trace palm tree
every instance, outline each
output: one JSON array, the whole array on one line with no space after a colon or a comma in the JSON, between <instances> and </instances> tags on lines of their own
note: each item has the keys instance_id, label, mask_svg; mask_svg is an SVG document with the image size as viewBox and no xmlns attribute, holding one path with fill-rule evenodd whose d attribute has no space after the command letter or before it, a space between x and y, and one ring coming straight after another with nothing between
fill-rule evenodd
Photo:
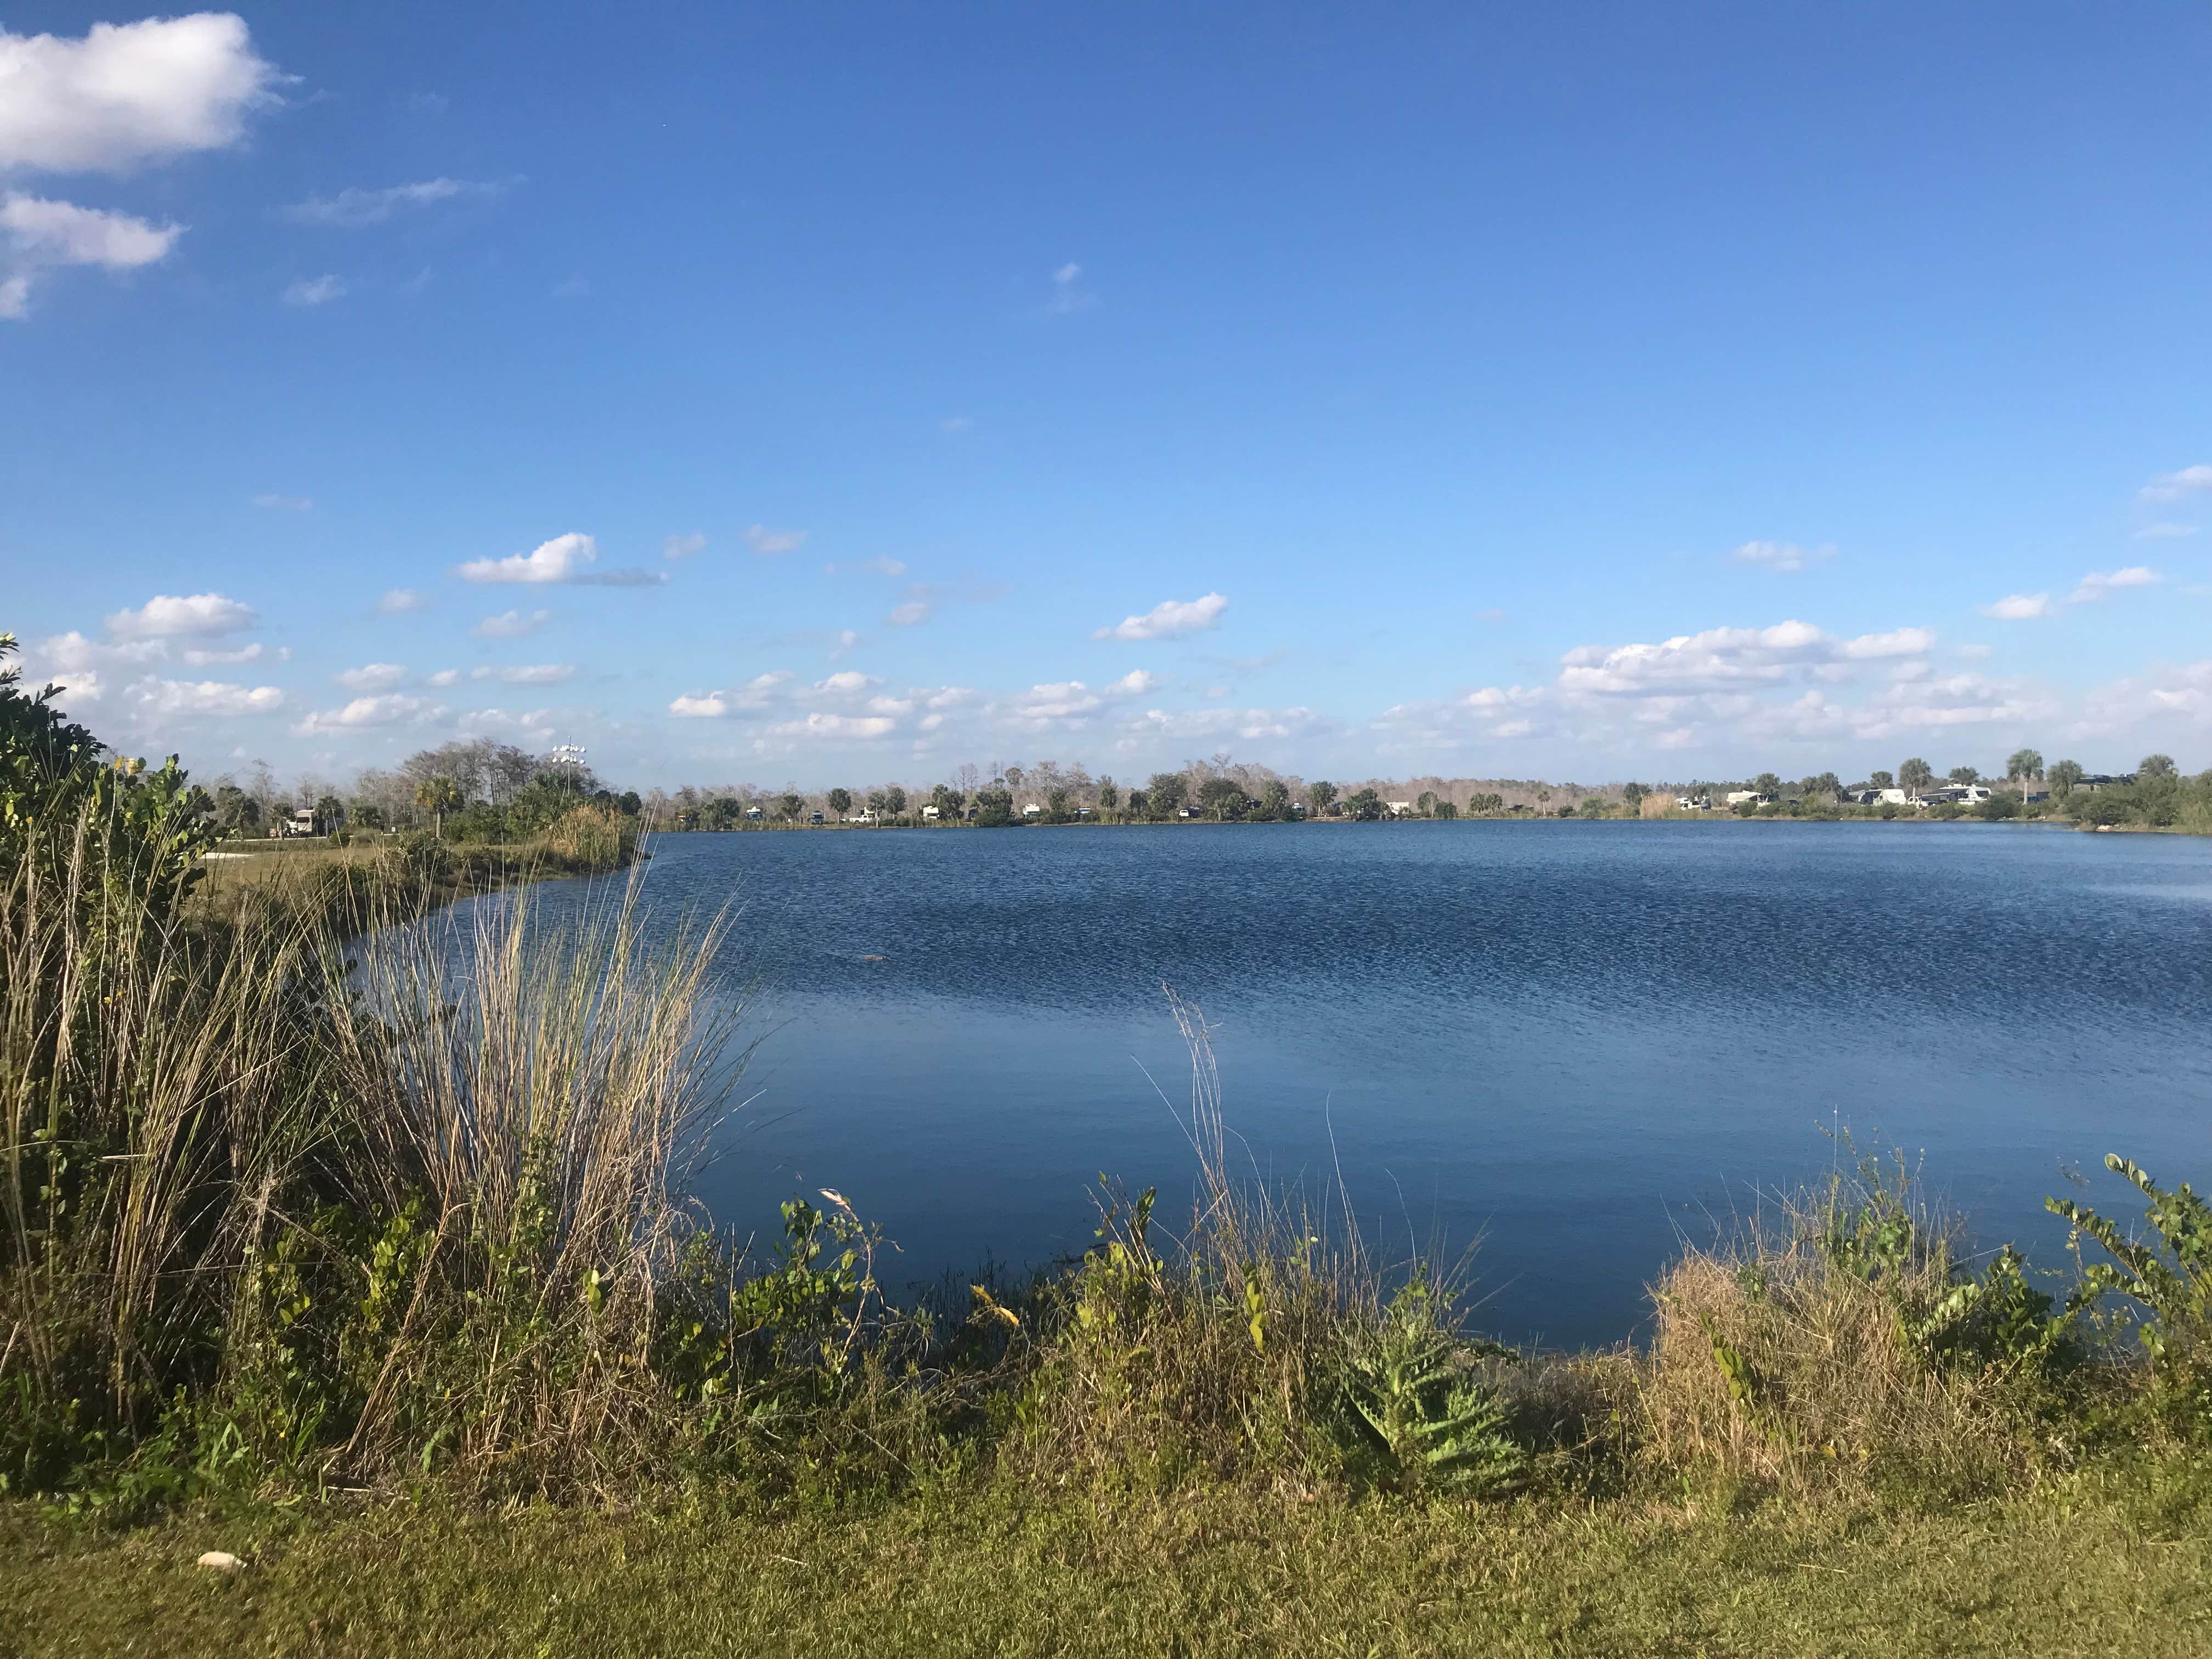
<instances>
[{"instance_id":1,"label":"palm tree","mask_svg":"<svg viewBox=\"0 0 2212 1659\"><path fill-rule=\"evenodd\" d=\"M460 792L453 779L444 775L438 775L419 781L415 795L416 807L434 813L434 832L438 839L442 839L442 817L447 811L457 810L463 804Z\"/></svg>"},{"instance_id":2,"label":"palm tree","mask_svg":"<svg viewBox=\"0 0 2212 1659\"><path fill-rule=\"evenodd\" d=\"M1913 757L1900 763L1897 775L1897 786L1913 795L1934 782L1935 775L1926 760Z\"/></svg>"},{"instance_id":3,"label":"palm tree","mask_svg":"<svg viewBox=\"0 0 2212 1659\"><path fill-rule=\"evenodd\" d=\"M2008 780L2018 780L2023 808L2026 804L2029 782L2043 775L2045 763L2043 757L2033 748L2022 747L2008 758L2006 775Z\"/></svg>"},{"instance_id":4,"label":"palm tree","mask_svg":"<svg viewBox=\"0 0 2212 1659\"><path fill-rule=\"evenodd\" d=\"M827 805L842 819L849 812L853 799L850 792L842 787L836 787L828 792Z\"/></svg>"},{"instance_id":5,"label":"palm tree","mask_svg":"<svg viewBox=\"0 0 2212 1659\"><path fill-rule=\"evenodd\" d=\"M2062 799L2069 794L2084 775L2084 769L2078 762L2069 759L2063 759L2049 769L2048 780L2055 794Z\"/></svg>"}]
</instances>

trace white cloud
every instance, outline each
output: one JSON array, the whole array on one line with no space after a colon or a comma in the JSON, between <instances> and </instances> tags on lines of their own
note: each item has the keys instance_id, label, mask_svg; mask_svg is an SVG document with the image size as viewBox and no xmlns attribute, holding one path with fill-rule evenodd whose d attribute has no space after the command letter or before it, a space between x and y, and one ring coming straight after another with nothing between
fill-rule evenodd
<instances>
[{"instance_id":1,"label":"white cloud","mask_svg":"<svg viewBox=\"0 0 2212 1659\"><path fill-rule=\"evenodd\" d=\"M1934 630L1920 628L1905 628L1884 633L1863 635L1839 642L1837 653L1845 659L1856 660L1904 657L1923 653L1932 648L1938 637Z\"/></svg>"},{"instance_id":2,"label":"white cloud","mask_svg":"<svg viewBox=\"0 0 2212 1659\"><path fill-rule=\"evenodd\" d=\"M1111 683L1104 689L1109 695L1127 696L1146 695L1158 688L1162 682L1159 677L1142 670L1136 670Z\"/></svg>"},{"instance_id":3,"label":"white cloud","mask_svg":"<svg viewBox=\"0 0 2212 1659\"><path fill-rule=\"evenodd\" d=\"M564 683L574 678L578 671L574 664L547 664L477 668L471 677L477 679L495 679L509 684L546 684Z\"/></svg>"},{"instance_id":4,"label":"white cloud","mask_svg":"<svg viewBox=\"0 0 2212 1659\"><path fill-rule=\"evenodd\" d=\"M213 592L185 597L157 595L142 607L111 614L104 619L110 632L122 639L217 635L254 627L258 618L252 608Z\"/></svg>"},{"instance_id":5,"label":"white cloud","mask_svg":"<svg viewBox=\"0 0 2212 1659\"><path fill-rule=\"evenodd\" d=\"M2107 574L2092 573L2085 576L2075 592L2068 597L2068 605L2078 605L2102 600L2112 590L2145 586L2157 584L2161 579L2156 572L2147 567L2130 567Z\"/></svg>"},{"instance_id":6,"label":"white cloud","mask_svg":"<svg viewBox=\"0 0 2212 1659\"><path fill-rule=\"evenodd\" d=\"M252 505L259 509L273 511L301 512L312 511L313 505L313 498L305 496L292 496L272 493L262 493L252 497Z\"/></svg>"},{"instance_id":7,"label":"white cloud","mask_svg":"<svg viewBox=\"0 0 2212 1659\"><path fill-rule=\"evenodd\" d=\"M1966 675L1938 676L1927 659L1938 641L1934 630L1916 627L1842 638L1795 619L1765 628L1718 628L1652 644L1581 647L1563 654L1557 679L1547 685L1486 686L1455 699L1404 704L1389 708L1376 724L1387 734L1386 750L1421 758L1468 741L1537 738L1637 757L1703 748L1727 757L1787 744L1831 744L1922 727L2027 720L2046 705L2016 685ZM1853 681L1875 683L1878 689L1857 702L1841 702L1821 687Z\"/></svg>"},{"instance_id":8,"label":"white cloud","mask_svg":"<svg viewBox=\"0 0 2212 1659\"><path fill-rule=\"evenodd\" d=\"M1215 628L1229 601L1218 592L1210 592L1194 602L1164 601L1146 614L1130 616L1118 624L1095 629L1091 638L1143 641L1168 638Z\"/></svg>"},{"instance_id":9,"label":"white cloud","mask_svg":"<svg viewBox=\"0 0 2212 1659\"><path fill-rule=\"evenodd\" d=\"M404 724L424 724L443 718L447 711L443 706L404 694L393 693L356 698L337 709L313 712L292 728L301 735Z\"/></svg>"},{"instance_id":10,"label":"white cloud","mask_svg":"<svg viewBox=\"0 0 2212 1659\"><path fill-rule=\"evenodd\" d=\"M721 693L681 695L669 703L668 711L672 715L681 718L721 718L728 713L728 704Z\"/></svg>"},{"instance_id":11,"label":"white cloud","mask_svg":"<svg viewBox=\"0 0 2212 1659\"><path fill-rule=\"evenodd\" d=\"M138 268L165 258L184 230L179 225L158 226L127 215L85 208L66 202L13 193L0 198L0 317L20 319L27 314L35 277L43 270L67 266L95 266L112 270ZM0 103L4 103L4 85L0 85Z\"/></svg>"},{"instance_id":12,"label":"white cloud","mask_svg":"<svg viewBox=\"0 0 2212 1659\"><path fill-rule=\"evenodd\" d=\"M510 710L498 707L464 712L456 721L457 728L465 732L507 731L541 743L549 741L553 726L562 715L555 709Z\"/></svg>"},{"instance_id":13,"label":"white cloud","mask_svg":"<svg viewBox=\"0 0 2212 1659\"><path fill-rule=\"evenodd\" d=\"M562 583L618 587L659 586L668 582L666 574L634 568L593 572L589 568L599 558L595 538L579 532L569 532L544 542L530 553L471 561L457 567L457 574L474 583L544 584Z\"/></svg>"},{"instance_id":14,"label":"white cloud","mask_svg":"<svg viewBox=\"0 0 2212 1659\"><path fill-rule=\"evenodd\" d=\"M1782 682L1796 671L1839 668L1852 662L1906 656L1928 650L1936 637L1930 629L1908 629L1843 640L1794 619L1762 629L1719 628L1653 644L1577 647L1563 655L1559 686L1584 693L1639 695L1664 690L1676 695Z\"/></svg>"},{"instance_id":15,"label":"white cloud","mask_svg":"<svg viewBox=\"0 0 2212 1659\"><path fill-rule=\"evenodd\" d=\"M887 735L896 728L896 720L880 715L851 715L815 711L797 720L770 726L763 734L764 738L781 740L787 743L809 741L867 741Z\"/></svg>"},{"instance_id":16,"label":"white cloud","mask_svg":"<svg viewBox=\"0 0 2212 1659\"><path fill-rule=\"evenodd\" d=\"M1079 680L1063 683L1038 684L1014 695L1007 702L1006 713L1020 723L1039 726L1080 719L1096 713L1103 706L1104 698Z\"/></svg>"},{"instance_id":17,"label":"white cloud","mask_svg":"<svg viewBox=\"0 0 2212 1659\"><path fill-rule=\"evenodd\" d=\"M2051 602L2047 593L2009 595L1984 608L1982 614L1991 618L2004 620L2024 620L2041 618L2052 614Z\"/></svg>"},{"instance_id":18,"label":"white cloud","mask_svg":"<svg viewBox=\"0 0 2212 1659\"><path fill-rule=\"evenodd\" d=\"M249 113L274 101L279 71L252 52L246 24L234 15L204 13L122 24L94 24L82 39L0 33L0 165L58 172L125 171L138 165L228 146L240 140Z\"/></svg>"},{"instance_id":19,"label":"white cloud","mask_svg":"<svg viewBox=\"0 0 2212 1659\"><path fill-rule=\"evenodd\" d=\"M550 610L538 609L526 613L515 608L504 612L485 617L471 630L477 636L495 639L516 639L526 637L538 631L551 619Z\"/></svg>"},{"instance_id":20,"label":"white cloud","mask_svg":"<svg viewBox=\"0 0 2212 1659\"><path fill-rule=\"evenodd\" d=\"M346 283L336 275L327 273L316 278L295 280L282 290L279 297L284 305L296 308L314 308L343 297L349 290Z\"/></svg>"},{"instance_id":21,"label":"white cloud","mask_svg":"<svg viewBox=\"0 0 2212 1659\"><path fill-rule=\"evenodd\" d=\"M815 684L812 689L816 694L841 694L861 691L877 683L870 677L857 671L840 671Z\"/></svg>"},{"instance_id":22,"label":"white cloud","mask_svg":"<svg viewBox=\"0 0 2212 1659\"><path fill-rule=\"evenodd\" d=\"M2156 522L2145 526L2133 532L2136 539L2176 539L2188 538L2197 533L2197 527L2190 525L2170 522Z\"/></svg>"},{"instance_id":23,"label":"white cloud","mask_svg":"<svg viewBox=\"0 0 2212 1659\"><path fill-rule=\"evenodd\" d=\"M916 599L906 601L894 608L886 619L889 625L895 627L910 627L927 621L933 612L933 605L930 600Z\"/></svg>"},{"instance_id":24,"label":"white cloud","mask_svg":"<svg viewBox=\"0 0 2212 1659\"><path fill-rule=\"evenodd\" d=\"M386 592L378 601L377 609L381 615L396 615L415 613L427 611L429 607L428 597L418 590L396 586Z\"/></svg>"},{"instance_id":25,"label":"white cloud","mask_svg":"<svg viewBox=\"0 0 2212 1659\"><path fill-rule=\"evenodd\" d=\"M234 648L188 647L180 652L184 663L195 666L240 664L261 659L266 648L258 641ZM281 655L287 657L290 653L287 651Z\"/></svg>"},{"instance_id":26,"label":"white cloud","mask_svg":"<svg viewBox=\"0 0 2212 1659\"><path fill-rule=\"evenodd\" d=\"M149 678L129 687L128 694L142 713L158 718L198 714L232 715L274 713L285 702L283 691L271 686L252 687L216 682L190 682Z\"/></svg>"},{"instance_id":27,"label":"white cloud","mask_svg":"<svg viewBox=\"0 0 2212 1659\"><path fill-rule=\"evenodd\" d=\"M745 539L756 553L765 557L793 552L804 544L808 537L805 531L778 531L756 523L746 530Z\"/></svg>"},{"instance_id":28,"label":"white cloud","mask_svg":"<svg viewBox=\"0 0 2212 1659\"><path fill-rule=\"evenodd\" d=\"M427 677L426 683L428 686L437 689L447 689L460 684L464 677L460 670L455 669L447 669L435 672Z\"/></svg>"},{"instance_id":29,"label":"white cloud","mask_svg":"<svg viewBox=\"0 0 2212 1659\"><path fill-rule=\"evenodd\" d=\"M407 671L403 665L386 663L372 663L360 667L341 671L332 676L334 683L345 689L365 692L380 692L392 690L404 679Z\"/></svg>"},{"instance_id":30,"label":"white cloud","mask_svg":"<svg viewBox=\"0 0 2212 1659\"><path fill-rule=\"evenodd\" d=\"M1316 710L1300 706L1284 708L1212 708L1178 712L1148 710L1128 727L1132 734L1186 740L1196 738L1282 741L1325 733L1331 723Z\"/></svg>"},{"instance_id":31,"label":"white cloud","mask_svg":"<svg viewBox=\"0 0 2212 1659\"><path fill-rule=\"evenodd\" d=\"M663 544L663 557L667 560L677 561L696 555L707 546L707 539L703 533L695 532L688 534L671 534L665 538Z\"/></svg>"},{"instance_id":32,"label":"white cloud","mask_svg":"<svg viewBox=\"0 0 2212 1659\"><path fill-rule=\"evenodd\" d=\"M1753 540L1736 547L1732 556L1736 561L1761 566L1779 572L1796 572L1804 569L1808 564L1825 561L1835 556L1832 544L1808 549L1793 544Z\"/></svg>"},{"instance_id":33,"label":"white cloud","mask_svg":"<svg viewBox=\"0 0 2212 1659\"><path fill-rule=\"evenodd\" d=\"M346 188L330 198L313 197L282 210L283 216L295 223L355 229L383 222L404 209L424 207L462 198L483 198L499 194L501 185L443 178L375 189Z\"/></svg>"},{"instance_id":34,"label":"white cloud","mask_svg":"<svg viewBox=\"0 0 2212 1659\"><path fill-rule=\"evenodd\" d=\"M2197 464L2160 476L2142 488L2139 493L2143 500L2160 501L2175 501L2197 492L2212 490L2212 464Z\"/></svg>"},{"instance_id":35,"label":"white cloud","mask_svg":"<svg viewBox=\"0 0 2212 1659\"><path fill-rule=\"evenodd\" d=\"M1053 291L1047 310L1057 314L1065 314L1085 308L1094 303L1096 296L1081 285L1083 271L1079 264L1069 261L1052 272Z\"/></svg>"},{"instance_id":36,"label":"white cloud","mask_svg":"<svg viewBox=\"0 0 2212 1659\"><path fill-rule=\"evenodd\" d=\"M183 228L178 225L157 226L125 214L85 208L70 203L16 193L0 200L0 228L15 254L24 262L38 264L96 265L110 269L131 269L166 258Z\"/></svg>"},{"instance_id":37,"label":"white cloud","mask_svg":"<svg viewBox=\"0 0 2212 1659\"><path fill-rule=\"evenodd\" d=\"M570 532L541 544L531 552L499 558L483 558L462 563L457 572L464 580L478 583L550 583L572 581L599 557L593 537Z\"/></svg>"}]
</instances>

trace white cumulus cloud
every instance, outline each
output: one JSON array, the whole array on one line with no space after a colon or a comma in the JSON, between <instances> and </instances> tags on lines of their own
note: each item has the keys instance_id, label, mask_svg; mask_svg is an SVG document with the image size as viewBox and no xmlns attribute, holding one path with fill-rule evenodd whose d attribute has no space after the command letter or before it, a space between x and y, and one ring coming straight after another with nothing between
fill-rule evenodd
<instances>
[{"instance_id":1,"label":"white cumulus cloud","mask_svg":"<svg viewBox=\"0 0 2212 1659\"><path fill-rule=\"evenodd\" d=\"M544 542L531 552L499 558L483 558L462 563L457 570L463 579L476 583L553 583L572 581L598 560L598 550L593 537L578 532L568 532Z\"/></svg>"},{"instance_id":2,"label":"white cumulus cloud","mask_svg":"<svg viewBox=\"0 0 2212 1659\"><path fill-rule=\"evenodd\" d=\"M2148 501L2166 501L2178 500L2192 494L2212 489L2212 464L2197 464L2160 476L2142 487L2139 493L2142 498Z\"/></svg>"},{"instance_id":3,"label":"white cumulus cloud","mask_svg":"<svg viewBox=\"0 0 2212 1659\"><path fill-rule=\"evenodd\" d=\"M377 608L380 614L388 615L410 614L427 611L429 607L428 597L418 590L403 587L395 587L386 591L379 599Z\"/></svg>"},{"instance_id":4,"label":"white cumulus cloud","mask_svg":"<svg viewBox=\"0 0 2212 1659\"><path fill-rule=\"evenodd\" d=\"M729 704L720 691L702 694L689 694L678 696L669 703L668 713L679 718L720 718L728 713Z\"/></svg>"},{"instance_id":5,"label":"white cumulus cloud","mask_svg":"<svg viewBox=\"0 0 2212 1659\"><path fill-rule=\"evenodd\" d=\"M46 270L66 266L91 266L126 270L165 258L184 228L175 224L159 226L133 216L19 193L0 197L0 318L20 319L27 314L36 276Z\"/></svg>"},{"instance_id":6,"label":"white cumulus cloud","mask_svg":"<svg viewBox=\"0 0 2212 1659\"><path fill-rule=\"evenodd\" d=\"M111 614L104 619L110 632L120 639L218 635L253 627L258 617L252 608L214 592L188 596L156 595L143 606Z\"/></svg>"},{"instance_id":7,"label":"white cumulus cloud","mask_svg":"<svg viewBox=\"0 0 2212 1659\"><path fill-rule=\"evenodd\" d=\"M517 639L529 636L542 629L551 618L551 611L541 608L526 612L515 609L484 617L471 630L476 636L495 639Z\"/></svg>"},{"instance_id":8,"label":"white cumulus cloud","mask_svg":"<svg viewBox=\"0 0 2212 1659\"><path fill-rule=\"evenodd\" d=\"M1091 638L1146 641L1172 637L1214 628L1230 602L1219 592L1210 592L1194 601L1164 601L1148 612L1127 617L1121 623L1094 630Z\"/></svg>"},{"instance_id":9,"label":"white cumulus cloud","mask_svg":"<svg viewBox=\"0 0 2212 1659\"><path fill-rule=\"evenodd\" d=\"M2156 572L2147 567L2124 568L2110 573L2089 573L2066 601L2071 605L2102 600L2112 590L2145 586L2157 584L2161 579Z\"/></svg>"},{"instance_id":10,"label":"white cumulus cloud","mask_svg":"<svg viewBox=\"0 0 2212 1659\"><path fill-rule=\"evenodd\" d=\"M220 682L194 682L149 678L129 687L129 696L143 713L161 718L197 714L235 715L273 713L283 708L285 697L279 689L267 686L252 687Z\"/></svg>"},{"instance_id":11,"label":"white cumulus cloud","mask_svg":"<svg viewBox=\"0 0 2212 1659\"><path fill-rule=\"evenodd\" d=\"M389 690L399 684L405 678L407 671L403 665L386 663L373 663L359 667L341 671L332 676L334 683L345 689L366 692L378 692Z\"/></svg>"},{"instance_id":12,"label":"white cumulus cloud","mask_svg":"<svg viewBox=\"0 0 2212 1659\"><path fill-rule=\"evenodd\" d=\"M2048 592L2008 595L1984 608L1982 614L1991 618L2003 620L2027 620L2045 617L2052 614L2052 605Z\"/></svg>"},{"instance_id":13,"label":"white cumulus cloud","mask_svg":"<svg viewBox=\"0 0 2212 1659\"><path fill-rule=\"evenodd\" d=\"M247 25L234 14L203 13L121 24L94 23L82 39L0 33L0 166L59 172L125 171L142 164L229 146L241 139L249 113L274 101L280 72L252 51Z\"/></svg>"},{"instance_id":14,"label":"white cumulus cloud","mask_svg":"<svg viewBox=\"0 0 2212 1659\"><path fill-rule=\"evenodd\" d=\"M390 693L356 698L337 709L312 712L292 728L297 734L305 735L404 724L424 724L443 718L446 711L443 706L404 694Z\"/></svg>"}]
</instances>

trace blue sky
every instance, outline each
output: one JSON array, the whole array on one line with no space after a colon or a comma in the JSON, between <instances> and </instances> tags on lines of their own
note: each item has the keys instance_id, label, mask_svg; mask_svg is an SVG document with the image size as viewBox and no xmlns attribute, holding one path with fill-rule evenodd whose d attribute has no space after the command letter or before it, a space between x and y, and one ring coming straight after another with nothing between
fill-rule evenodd
<instances>
[{"instance_id":1,"label":"blue sky","mask_svg":"<svg viewBox=\"0 0 2212 1659\"><path fill-rule=\"evenodd\" d=\"M1995 769L2020 743L2112 768L2156 748L2212 765L2211 14L2200 6L903 7L379 5L141 19L131 13L18 3L0 18L0 619L74 711L127 750L339 775L459 734L579 744L628 783L927 781L966 761L1058 759L1127 775L1218 750L1311 775L1686 776L1890 767L1906 754Z\"/></svg>"}]
</instances>

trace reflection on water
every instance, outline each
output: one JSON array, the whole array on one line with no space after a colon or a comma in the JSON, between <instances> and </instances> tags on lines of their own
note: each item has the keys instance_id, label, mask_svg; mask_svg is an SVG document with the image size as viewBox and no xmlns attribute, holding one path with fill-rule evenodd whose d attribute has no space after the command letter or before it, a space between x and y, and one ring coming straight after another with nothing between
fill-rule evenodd
<instances>
[{"instance_id":1,"label":"reflection on water","mask_svg":"<svg viewBox=\"0 0 2212 1659\"><path fill-rule=\"evenodd\" d=\"M763 977L748 1106L707 1184L706 1198L732 1224L772 1226L775 1202L800 1187L836 1186L903 1245L910 1278L1047 1259L1091 1243L1085 1188L1101 1171L1182 1193L1191 1162L1157 1084L1181 1107L1188 1071L1159 988L1171 983L1214 1021L1231 1119L1258 1172L1320 1191L1339 1167L1362 1222L1399 1244L1482 1240L1483 1322L1509 1336L1567 1342L1617 1340L1640 1318L1642 1287L1674 1243L1829 1164L1828 1125L1925 1150L1930 1180L1989 1233L2052 1245L2063 1232L2040 1208L2060 1170L2119 1149L2174 1180L2211 1173L2212 842L1975 825L1462 823L678 836L659 841L647 888L659 910L737 901L744 911L724 964L731 988Z\"/></svg>"}]
</instances>

